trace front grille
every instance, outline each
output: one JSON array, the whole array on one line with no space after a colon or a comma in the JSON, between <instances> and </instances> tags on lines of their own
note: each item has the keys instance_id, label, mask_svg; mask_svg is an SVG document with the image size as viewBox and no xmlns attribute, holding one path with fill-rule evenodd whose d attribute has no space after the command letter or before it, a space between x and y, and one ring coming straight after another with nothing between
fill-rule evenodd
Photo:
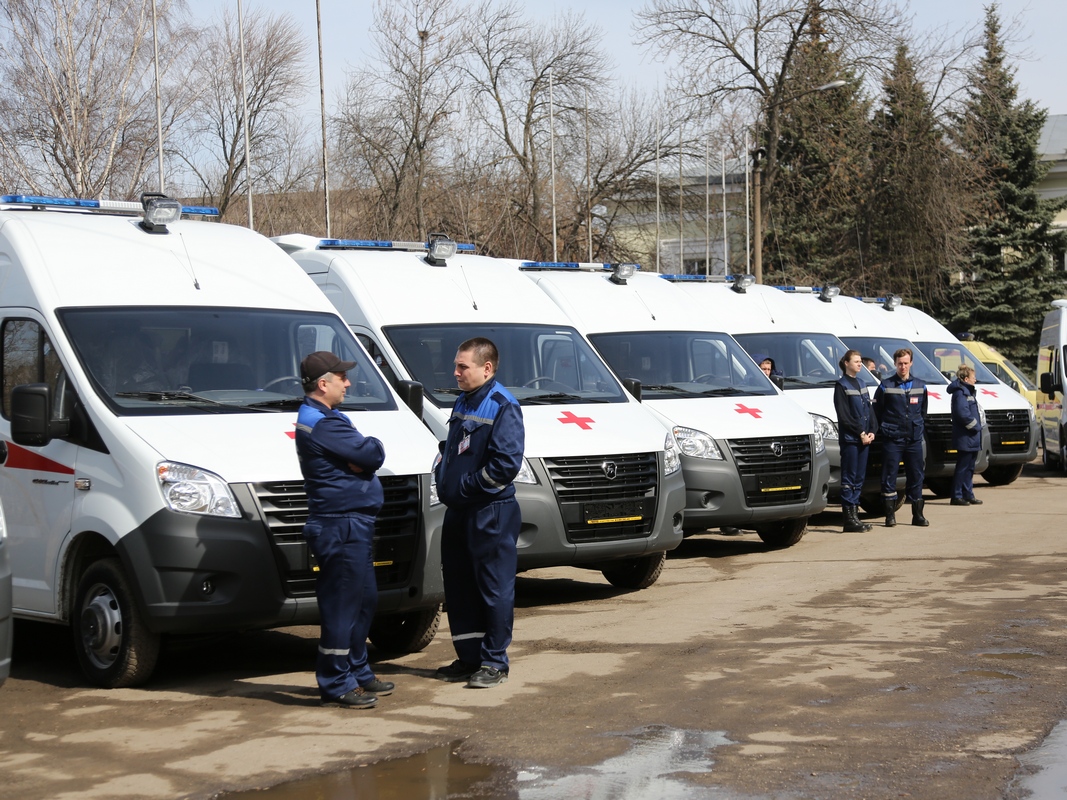
<instances>
[{"instance_id":1,"label":"front grille","mask_svg":"<svg viewBox=\"0 0 1067 800\"><path fill-rule=\"evenodd\" d=\"M376 520L374 542L375 575L379 590L403 587L409 583L418 549L420 525L419 476L379 476L384 490L384 502ZM310 555L301 531L308 516L307 498L302 481L254 484L253 488L274 547L285 590L292 597L313 596L315 591L315 575L312 570Z\"/></svg>"},{"instance_id":2,"label":"front grille","mask_svg":"<svg viewBox=\"0 0 1067 800\"><path fill-rule=\"evenodd\" d=\"M650 536L656 514L658 464L655 452L590 457L547 458L543 460L565 520L568 541L575 542L622 540ZM614 478L607 477L613 471Z\"/></svg>"},{"instance_id":3,"label":"front grille","mask_svg":"<svg viewBox=\"0 0 1067 800\"><path fill-rule=\"evenodd\" d=\"M759 437L727 441L741 477L746 502L750 508L800 503L807 501L811 484L812 466L811 437L804 435L773 437Z\"/></svg>"},{"instance_id":4,"label":"front grille","mask_svg":"<svg viewBox=\"0 0 1067 800\"><path fill-rule=\"evenodd\" d=\"M950 415L939 414L926 416L924 427L927 449L927 461L938 463L955 463L957 454L951 443L951 434L952 424Z\"/></svg>"},{"instance_id":5,"label":"front grille","mask_svg":"<svg viewBox=\"0 0 1067 800\"><path fill-rule=\"evenodd\" d=\"M1018 410L986 410L985 415L990 434L992 453L997 454L1024 453L1028 451L1030 446L1030 422L1028 412L1024 409Z\"/></svg>"}]
</instances>

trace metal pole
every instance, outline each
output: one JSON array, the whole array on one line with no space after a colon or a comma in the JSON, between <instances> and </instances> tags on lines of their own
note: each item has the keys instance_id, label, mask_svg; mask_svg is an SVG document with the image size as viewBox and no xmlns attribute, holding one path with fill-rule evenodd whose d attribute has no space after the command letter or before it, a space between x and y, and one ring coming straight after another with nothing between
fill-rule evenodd
<instances>
[{"instance_id":1,"label":"metal pole","mask_svg":"<svg viewBox=\"0 0 1067 800\"><path fill-rule=\"evenodd\" d=\"M592 235L591 218L591 160L589 114L588 91L586 88L585 93L585 126L587 181L587 204L586 215L588 247L588 261L592 263L593 257Z\"/></svg>"},{"instance_id":2,"label":"metal pole","mask_svg":"<svg viewBox=\"0 0 1067 800\"><path fill-rule=\"evenodd\" d=\"M746 273L751 274L752 264L751 212L750 180L751 176L750 163L746 156L745 161L745 213L746 235ZM745 132L745 148L744 152L747 154L750 148L749 133L747 129Z\"/></svg>"},{"instance_id":3,"label":"metal pole","mask_svg":"<svg viewBox=\"0 0 1067 800\"><path fill-rule=\"evenodd\" d=\"M549 69L550 131L551 189L552 231L553 253L553 261L558 261L557 236L556 197L556 170L554 150L554 108L553 85L553 72Z\"/></svg>"},{"instance_id":4,"label":"metal pole","mask_svg":"<svg viewBox=\"0 0 1067 800\"><path fill-rule=\"evenodd\" d=\"M705 170L706 176L705 199L705 241L706 245L705 264L705 276L710 275L710 182L710 139L706 139L705 146Z\"/></svg>"},{"instance_id":5,"label":"metal pole","mask_svg":"<svg viewBox=\"0 0 1067 800\"><path fill-rule=\"evenodd\" d=\"M682 157L683 139L682 128L680 125L679 132L678 170L679 208L679 270L681 274L685 274L684 257L684 202Z\"/></svg>"},{"instance_id":6,"label":"metal pole","mask_svg":"<svg viewBox=\"0 0 1067 800\"><path fill-rule=\"evenodd\" d=\"M726 174L725 165L725 148L721 148L721 164L720 169L721 173L723 220L723 241L724 263L724 276L730 275L727 218Z\"/></svg>"},{"instance_id":7,"label":"metal pole","mask_svg":"<svg viewBox=\"0 0 1067 800\"><path fill-rule=\"evenodd\" d=\"M758 161L753 167L753 180L754 232L753 243L754 247L753 272L756 284L762 284L763 273L762 268L762 233L761 210L761 170Z\"/></svg>"},{"instance_id":8,"label":"metal pole","mask_svg":"<svg viewBox=\"0 0 1067 800\"><path fill-rule=\"evenodd\" d=\"M321 9L321 0L316 0L316 16L318 43L318 56L320 95L320 107L322 146L322 161L324 196L325 236L331 238L331 216L330 211L328 167L327 127L324 85L323 47L322 40Z\"/></svg>"},{"instance_id":9,"label":"metal pole","mask_svg":"<svg viewBox=\"0 0 1067 800\"><path fill-rule=\"evenodd\" d=\"M156 0L152 0L152 21L154 56L155 86L155 96L157 117L158 163L158 190L161 194L165 192L163 137L161 107L160 76L159 67L159 53L157 27Z\"/></svg>"},{"instance_id":10,"label":"metal pole","mask_svg":"<svg viewBox=\"0 0 1067 800\"><path fill-rule=\"evenodd\" d=\"M654 259L656 272L660 273L660 198L660 170L659 166L661 133L661 127L659 122L657 122L657 134L655 168L656 207L655 220L655 254Z\"/></svg>"},{"instance_id":11,"label":"metal pole","mask_svg":"<svg viewBox=\"0 0 1067 800\"><path fill-rule=\"evenodd\" d=\"M251 169L250 150L248 127L248 110L245 68L244 35L242 0L237 0L239 20L239 43L243 113L243 129L245 156L245 168L247 184L248 228L254 229L253 212L253 201L252 197L253 185Z\"/></svg>"}]
</instances>

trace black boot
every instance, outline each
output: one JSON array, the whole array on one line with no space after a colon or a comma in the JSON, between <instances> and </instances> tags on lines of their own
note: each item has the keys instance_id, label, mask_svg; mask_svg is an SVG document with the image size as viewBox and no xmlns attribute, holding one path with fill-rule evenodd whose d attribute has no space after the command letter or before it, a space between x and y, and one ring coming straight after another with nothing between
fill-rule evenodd
<instances>
[{"instance_id":1,"label":"black boot","mask_svg":"<svg viewBox=\"0 0 1067 800\"><path fill-rule=\"evenodd\" d=\"M912 525L924 527L929 526L929 521L923 516L924 500L920 500L912 502Z\"/></svg>"},{"instance_id":2,"label":"black boot","mask_svg":"<svg viewBox=\"0 0 1067 800\"><path fill-rule=\"evenodd\" d=\"M866 532L871 530L872 526L861 521L858 517L857 505L843 505L844 523L843 532Z\"/></svg>"},{"instance_id":3,"label":"black boot","mask_svg":"<svg viewBox=\"0 0 1067 800\"><path fill-rule=\"evenodd\" d=\"M893 527L896 525L895 512L897 501L897 497L891 498L884 498L885 512L885 518L884 527Z\"/></svg>"}]
</instances>

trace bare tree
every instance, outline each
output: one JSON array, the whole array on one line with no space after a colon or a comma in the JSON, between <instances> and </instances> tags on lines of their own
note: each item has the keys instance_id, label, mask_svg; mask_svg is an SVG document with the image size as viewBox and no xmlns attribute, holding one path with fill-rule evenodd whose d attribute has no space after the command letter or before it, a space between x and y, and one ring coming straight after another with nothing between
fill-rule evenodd
<instances>
[{"instance_id":1,"label":"bare tree","mask_svg":"<svg viewBox=\"0 0 1067 800\"><path fill-rule=\"evenodd\" d=\"M254 190L274 193L306 187L314 171L313 151L308 150L305 126L297 114L297 104L304 99L308 73L305 57L309 46L290 14L272 16L259 11L246 15L244 22L249 149L251 153ZM226 213L233 200L249 191L244 142L245 107L243 103L237 19L228 12L216 23L200 32L193 74L200 91L189 121L190 138L181 155L195 186L189 189Z\"/></svg>"},{"instance_id":2,"label":"bare tree","mask_svg":"<svg viewBox=\"0 0 1067 800\"><path fill-rule=\"evenodd\" d=\"M458 64L464 43L458 33L463 9L455 0L403 0L399 2L379 1L374 9L380 62L357 72L350 78L335 124L339 150L336 162L349 186L372 190L377 195L379 214L368 214L361 224L368 225L380 235L425 237L431 224L427 190L434 179L431 172L446 162L443 156L449 133L447 122L458 110L458 95L461 85Z\"/></svg>"},{"instance_id":3,"label":"bare tree","mask_svg":"<svg viewBox=\"0 0 1067 800\"><path fill-rule=\"evenodd\" d=\"M0 163L15 183L37 193L69 193L79 197L134 197L157 153L156 119L151 22L148 3L139 0L1 0L0 13ZM182 57L184 3L179 0L160 0L158 7L162 78L166 80L164 122L168 131L184 107L185 95L180 81L170 79L180 71L171 68Z\"/></svg>"},{"instance_id":4,"label":"bare tree","mask_svg":"<svg viewBox=\"0 0 1067 800\"><path fill-rule=\"evenodd\" d=\"M811 35L813 26L820 24L842 55L842 66L855 74L873 73L876 77L896 44L901 13L892 0L651 0L638 14L637 30L640 42L665 55L670 54L680 67L671 74L681 92L693 101L715 108L739 102L748 105L753 119L761 116L767 152L763 168L765 187L772 188L776 175L781 108L793 99L789 79L801 43Z\"/></svg>"}]
</instances>

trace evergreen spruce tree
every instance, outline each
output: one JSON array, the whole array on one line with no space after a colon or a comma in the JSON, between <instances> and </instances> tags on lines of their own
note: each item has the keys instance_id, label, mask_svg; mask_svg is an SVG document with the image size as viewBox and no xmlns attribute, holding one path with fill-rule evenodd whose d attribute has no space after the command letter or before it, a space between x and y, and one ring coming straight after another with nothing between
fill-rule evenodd
<instances>
[{"instance_id":1,"label":"evergreen spruce tree","mask_svg":"<svg viewBox=\"0 0 1067 800\"><path fill-rule=\"evenodd\" d=\"M849 289L857 281L859 236L858 213L862 203L869 153L869 102L862 95L862 82L842 65L840 55L830 47L818 17L812 23L810 38L802 44L788 78L787 100L782 104L776 180L768 200L771 215L764 247L767 281L814 284L835 283ZM815 89L844 79L844 86L823 91Z\"/></svg>"},{"instance_id":2,"label":"evergreen spruce tree","mask_svg":"<svg viewBox=\"0 0 1067 800\"><path fill-rule=\"evenodd\" d=\"M933 111L927 91L917 77L915 65L905 44L899 46L883 85L884 103L872 120L872 148L869 192L864 213L866 235L864 292L875 294L896 293L910 302L927 308L944 303L948 284L946 267L958 267L964 255L969 198L963 158L946 141L945 133Z\"/></svg>"},{"instance_id":3,"label":"evergreen spruce tree","mask_svg":"<svg viewBox=\"0 0 1067 800\"><path fill-rule=\"evenodd\" d=\"M957 124L957 142L977 168L979 206L969 229L970 263L951 295L953 301L939 316L955 331L970 330L1018 363L1032 363L1036 350L1041 322L1052 298L1065 295L1064 275L1052 266L1067 244L1067 233L1050 229L1055 214L1067 206L1067 199L1052 201L1041 199L1035 189L1049 167L1041 163L1037 145L1047 113L1028 100L1020 101L1013 68L1009 68L1001 38L998 10L994 4L986 9L984 54L975 73L965 106Z\"/></svg>"}]
</instances>

